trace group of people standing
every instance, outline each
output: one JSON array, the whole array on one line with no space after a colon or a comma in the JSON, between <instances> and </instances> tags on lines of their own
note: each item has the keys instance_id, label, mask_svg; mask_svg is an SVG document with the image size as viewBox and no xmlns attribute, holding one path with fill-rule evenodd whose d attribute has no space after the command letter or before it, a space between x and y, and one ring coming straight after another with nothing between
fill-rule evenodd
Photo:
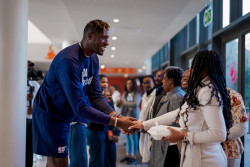
<instances>
[{"instance_id":1,"label":"group of people standing","mask_svg":"<svg viewBox=\"0 0 250 167\"><path fill-rule=\"evenodd\" d=\"M142 154L147 158L149 166L153 167L157 166L161 167L165 166L170 167L182 166L187 167L201 167L220 166L239 167L242 153L243 153L243 146L240 138L246 134L247 130L247 118L244 103L241 95L236 91L226 87L223 64L220 56L214 51L209 51L205 50L197 53L193 59L191 68L184 72L178 67L168 67L163 71L158 71L162 77L163 88L165 93L162 97L156 108L156 110L150 102L147 112L141 113L147 115L149 119L138 121L131 128L140 128L145 132L157 124L162 125L179 126L184 130L178 131L170 127L169 129L171 132L169 136L163 137L161 141L152 140L151 147L147 146L147 154ZM144 142L144 150L148 144ZM155 96L155 103L158 97Z\"/></svg>"},{"instance_id":2,"label":"group of people standing","mask_svg":"<svg viewBox=\"0 0 250 167\"><path fill-rule=\"evenodd\" d=\"M90 154L89 166L115 166L116 158L115 143L118 139L119 130L126 135L126 157L120 161L129 164L137 164L136 158L138 146L143 162L147 162L152 167L174 166L189 167L209 167L214 166L218 167L235 166L239 164L242 148L240 137L246 133L246 123L247 119L244 105L241 95L237 92L226 87L223 63L220 56L214 51L203 50L195 54L190 70L183 75L183 70L178 67L169 67L156 73L155 84L150 76L144 76L143 83L145 91L142 97L140 113L139 108L140 95L135 79L128 79L125 84L125 90L121 98L115 101L116 107L121 106L120 113L115 111L111 97L111 93L107 86L107 77L99 74L99 60L97 54L102 56L108 44L109 32L109 25L101 20L92 20L85 26L82 41L64 49L54 58L34 101L32 117L33 138L33 151L37 154L47 156L47 167L68 167L68 152L70 159L70 166L76 166L87 165L86 150L86 141L80 138L86 136ZM182 127L182 132L169 127L170 135L162 138L161 141L151 139L147 131L156 124ZM137 132L141 128L140 139ZM83 154L82 159L78 159ZM85 128L88 123L87 131Z\"/></svg>"}]
</instances>

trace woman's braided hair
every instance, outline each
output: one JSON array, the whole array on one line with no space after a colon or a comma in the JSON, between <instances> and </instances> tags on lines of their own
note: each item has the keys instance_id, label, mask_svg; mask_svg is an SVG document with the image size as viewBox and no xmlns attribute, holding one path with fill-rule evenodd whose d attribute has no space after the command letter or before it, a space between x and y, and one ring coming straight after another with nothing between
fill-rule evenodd
<instances>
[{"instance_id":1,"label":"woman's braided hair","mask_svg":"<svg viewBox=\"0 0 250 167\"><path fill-rule=\"evenodd\" d=\"M198 52L193 59L191 68L190 75L188 82L188 86L186 95L184 97L184 102L187 102L188 106L189 106L186 110L186 116L185 125L187 129L188 116L188 108L190 108L196 109L197 106L202 106L199 102L197 96L198 90L200 90L196 88L200 88L206 86L207 86L213 90L210 99L207 104L211 103L211 100L213 96L217 97L217 98L219 102L219 106L223 106L223 115L225 120L225 124L228 131L232 126L232 117L231 112L230 97L227 90L225 77L223 63L221 58L219 54L218 54L214 51L203 50L203 51ZM200 81L204 80L203 72L207 72L206 73L210 80L212 84L212 86L206 85Z\"/></svg>"}]
</instances>

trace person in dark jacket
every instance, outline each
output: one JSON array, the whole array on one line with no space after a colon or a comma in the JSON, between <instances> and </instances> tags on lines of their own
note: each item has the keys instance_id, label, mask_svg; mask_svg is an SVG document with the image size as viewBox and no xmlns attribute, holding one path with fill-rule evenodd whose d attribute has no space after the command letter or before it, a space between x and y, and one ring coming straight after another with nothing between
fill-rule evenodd
<instances>
[{"instance_id":1,"label":"person in dark jacket","mask_svg":"<svg viewBox=\"0 0 250 167\"><path fill-rule=\"evenodd\" d=\"M87 132L87 142L90 148L89 149L89 153L90 157L89 162L89 167L115 167L116 165L116 142L118 142L118 136L120 135L120 131L116 127L109 125L98 124L93 122L88 123ZM112 100L112 95L108 87L108 79L106 75L100 74L99 76L101 89L103 94L110 106L114 107L114 104Z\"/></svg>"}]
</instances>

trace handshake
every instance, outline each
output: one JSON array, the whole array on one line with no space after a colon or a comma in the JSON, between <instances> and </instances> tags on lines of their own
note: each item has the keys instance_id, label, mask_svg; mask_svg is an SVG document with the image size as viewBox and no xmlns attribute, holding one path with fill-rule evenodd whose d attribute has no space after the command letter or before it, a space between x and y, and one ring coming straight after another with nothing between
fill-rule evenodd
<instances>
[{"instance_id":1,"label":"handshake","mask_svg":"<svg viewBox=\"0 0 250 167\"><path fill-rule=\"evenodd\" d=\"M146 130L143 125L143 122L138 121L134 118L130 117L120 116L118 120L118 117L111 117L110 124L110 125L114 125L118 127L121 131L121 132L125 134L130 135L137 132L140 129L145 131ZM178 131L175 127L171 127L171 126L169 127L165 127L168 131L168 135L161 138L162 141L167 141L165 142L173 143L184 140L187 135L187 131L185 131L179 129ZM148 131L152 136L153 134ZM162 137L162 133L160 131L160 133ZM115 115L113 111L112 113ZM157 133L156 136L158 135Z\"/></svg>"},{"instance_id":2,"label":"handshake","mask_svg":"<svg viewBox=\"0 0 250 167\"><path fill-rule=\"evenodd\" d=\"M115 117L111 117L110 124L111 125L117 126L121 131L121 132L125 134L130 135L134 133L140 129L143 129L143 126L141 122L137 121L137 119L135 118L123 116L118 117L120 118Z\"/></svg>"}]
</instances>

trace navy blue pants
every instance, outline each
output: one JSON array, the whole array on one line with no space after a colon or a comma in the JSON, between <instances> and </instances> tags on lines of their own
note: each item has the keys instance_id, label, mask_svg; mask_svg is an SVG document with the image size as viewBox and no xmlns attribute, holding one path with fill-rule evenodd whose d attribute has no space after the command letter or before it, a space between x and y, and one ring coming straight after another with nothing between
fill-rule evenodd
<instances>
[{"instance_id":1,"label":"navy blue pants","mask_svg":"<svg viewBox=\"0 0 250 167\"><path fill-rule=\"evenodd\" d=\"M86 141L86 129L85 125L80 123L76 123L76 124L70 126L69 143L68 147L69 149L69 157L70 163L69 167L87 167L87 160Z\"/></svg>"},{"instance_id":2,"label":"navy blue pants","mask_svg":"<svg viewBox=\"0 0 250 167\"><path fill-rule=\"evenodd\" d=\"M102 131L98 131L90 129L87 129L87 141L90 148L89 151L90 156L89 163L89 167L115 167L116 165L116 144L112 142L109 142L106 134L107 132L106 130Z\"/></svg>"}]
</instances>

